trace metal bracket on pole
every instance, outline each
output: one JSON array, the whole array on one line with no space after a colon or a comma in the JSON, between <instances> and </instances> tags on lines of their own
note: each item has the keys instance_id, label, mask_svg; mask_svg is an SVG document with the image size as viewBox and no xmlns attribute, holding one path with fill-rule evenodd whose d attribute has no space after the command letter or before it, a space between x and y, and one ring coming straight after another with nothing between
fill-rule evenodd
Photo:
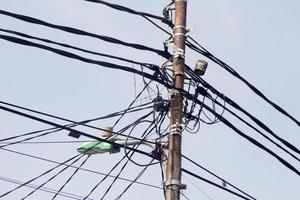
<instances>
[{"instance_id":1,"label":"metal bracket on pole","mask_svg":"<svg viewBox=\"0 0 300 200\"><path fill-rule=\"evenodd\" d=\"M186 184L182 184L180 180L174 179L170 179L172 180L167 180L162 184L166 187L171 186L176 185L174 186L179 186L181 190L182 189L185 190L187 189L187 185Z\"/></svg>"}]
</instances>

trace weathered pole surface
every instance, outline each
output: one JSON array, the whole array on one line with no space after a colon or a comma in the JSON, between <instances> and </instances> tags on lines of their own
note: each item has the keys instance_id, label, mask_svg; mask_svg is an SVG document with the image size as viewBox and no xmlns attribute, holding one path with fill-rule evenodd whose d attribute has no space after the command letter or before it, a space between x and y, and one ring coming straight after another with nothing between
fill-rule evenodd
<instances>
[{"instance_id":1,"label":"weathered pole surface","mask_svg":"<svg viewBox=\"0 0 300 200\"><path fill-rule=\"evenodd\" d=\"M166 200L180 200L181 180L181 162L182 124L183 98L179 92L184 86L184 77L185 55L186 26L186 20L187 0L175 0L175 22L173 32L174 47L173 56L173 61L174 81L173 85L175 89L173 91L171 97L171 122L168 145L169 149L168 156L166 174L166 180L165 184L166 188Z\"/></svg>"}]
</instances>

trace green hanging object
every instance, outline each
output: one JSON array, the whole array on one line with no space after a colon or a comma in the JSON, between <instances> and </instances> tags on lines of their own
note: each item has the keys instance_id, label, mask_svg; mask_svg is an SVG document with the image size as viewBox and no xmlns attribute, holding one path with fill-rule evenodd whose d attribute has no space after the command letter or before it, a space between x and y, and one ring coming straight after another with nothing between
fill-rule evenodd
<instances>
[{"instance_id":1,"label":"green hanging object","mask_svg":"<svg viewBox=\"0 0 300 200\"><path fill-rule=\"evenodd\" d=\"M77 148L77 151L83 154L92 155L92 154L96 154L101 153L99 154L106 153L116 153L120 152L120 147L114 145L109 143L97 141L91 141L93 142L88 142L81 145ZM109 139L109 141L113 142L116 140L112 139Z\"/></svg>"}]
</instances>

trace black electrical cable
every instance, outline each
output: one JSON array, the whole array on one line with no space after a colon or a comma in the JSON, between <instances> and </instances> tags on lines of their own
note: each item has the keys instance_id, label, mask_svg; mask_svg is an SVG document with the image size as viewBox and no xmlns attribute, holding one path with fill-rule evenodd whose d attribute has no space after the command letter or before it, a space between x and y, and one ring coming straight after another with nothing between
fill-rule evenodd
<instances>
[{"instance_id":1,"label":"black electrical cable","mask_svg":"<svg viewBox=\"0 0 300 200\"><path fill-rule=\"evenodd\" d=\"M8 11L0 10L0 14L7 16L9 16L26 22L40 25L48 27L75 34L85 36L96 38L106 42L112 43L129 47L136 48L134 49L149 51L157 54L168 59L169 58L172 56L167 52L166 52L156 49L139 44L130 43L122 41L121 40L106 36L96 34L92 33L82 30L70 27L52 24L32 17L27 16L9 12Z\"/></svg>"},{"instance_id":2,"label":"black electrical cable","mask_svg":"<svg viewBox=\"0 0 300 200\"><path fill-rule=\"evenodd\" d=\"M268 127L262 122L258 119L252 115L244 109L231 99L225 95L224 95L216 89L203 79L194 73L190 67L186 66L186 70L189 75L194 77L193 78L193 79L198 82L201 82L203 86L207 88L211 91L218 96L227 103L247 116L253 121L260 127L267 132L277 139L283 144L295 152L299 154L300 154L300 150L296 147L276 134Z\"/></svg>"},{"instance_id":3,"label":"black electrical cable","mask_svg":"<svg viewBox=\"0 0 300 200\"><path fill-rule=\"evenodd\" d=\"M33 116L28 114L24 113L8 108L1 106L0 105L0 109L4 110L8 112L14 113L14 114L18 115L43 123L60 128L70 131L70 132L78 134L80 137L80 135L84 136L97 140L101 142L105 142L116 146L122 148L124 148L124 146L113 142L108 140L97 137L90 134L85 133L81 131L76 130L50 121ZM137 152L141 154L145 155L152 158L153 156L150 154L140 150L129 147L125 147L128 149L131 149L132 151Z\"/></svg>"},{"instance_id":4,"label":"black electrical cable","mask_svg":"<svg viewBox=\"0 0 300 200\"><path fill-rule=\"evenodd\" d=\"M0 150L1 150L12 153L28 157L35 159L40 160L51 163L57 164L61 164L65 166L70 166L68 167L76 169L79 167L69 165L67 164L52 160L33 155L27 154L20 152L3 148L0 148ZM115 176L108 174L92 170L83 168L80 168L79 170L95 174L103 176L107 176L111 178L115 178L117 176ZM136 182L136 184L142 185L148 187L150 187L156 189L162 189L161 187L153 185L146 183L140 182ZM118 179L124 181L128 182L132 182L132 180L120 177L118 177Z\"/></svg>"},{"instance_id":5,"label":"black electrical cable","mask_svg":"<svg viewBox=\"0 0 300 200\"><path fill-rule=\"evenodd\" d=\"M62 190L70 181L75 175L78 171L86 162L90 157L90 156L89 154L86 158L80 165L73 173L68 179L61 187L52 198L51 200L54 200L59 194Z\"/></svg>"},{"instance_id":6,"label":"black electrical cable","mask_svg":"<svg viewBox=\"0 0 300 200\"><path fill-rule=\"evenodd\" d=\"M99 182L95 185L92 189L83 199L84 200L88 199L88 198L99 186L103 181L105 181L116 168L126 157L127 156L123 156L112 168ZM114 178L116 178L115 176Z\"/></svg>"},{"instance_id":7,"label":"black electrical cable","mask_svg":"<svg viewBox=\"0 0 300 200\"><path fill-rule=\"evenodd\" d=\"M266 139L273 144L288 154L295 159L300 162L300 159L285 148L273 140L265 134L249 123L241 117L229 109L225 107L223 108L232 115L234 116L248 126L257 132ZM216 101L217 104L222 107L223 105Z\"/></svg>"},{"instance_id":8,"label":"black electrical cable","mask_svg":"<svg viewBox=\"0 0 300 200\"><path fill-rule=\"evenodd\" d=\"M200 48L199 48L192 44L188 41L186 43L188 47L197 52L208 58L212 61L217 64L223 68L232 75L239 79L240 80L248 86L252 91L263 99L268 103L274 108L281 113L286 116L293 121L299 126L300 126L300 122L286 111L278 105L265 96L262 92L244 78L240 75L231 67L227 64L218 58L216 57L207 50L205 49L203 50L199 49L203 47L193 39L191 37L187 37L197 44Z\"/></svg>"},{"instance_id":9,"label":"black electrical cable","mask_svg":"<svg viewBox=\"0 0 300 200\"><path fill-rule=\"evenodd\" d=\"M23 33L11 30L5 29L0 28L0 31L7 33L13 34L19 36L44 42L51 44L53 44L79 51L86 53L88 53L99 56L106 57L126 62L143 66L151 69L152 68L154 67L158 69L160 67L158 66L153 64L140 62L138 61L127 59L122 57L118 57L113 55L101 53L89 50L84 49L79 47L74 46L63 43L56 42L48 39L37 37Z\"/></svg>"},{"instance_id":10,"label":"black electrical cable","mask_svg":"<svg viewBox=\"0 0 300 200\"><path fill-rule=\"evenodd\" d=\"M25 182L17 187L9 191L4 193L5 194L0 195L0 199L1 198L7 195L24 186L25 185L26 185L43 176L49 173L59 167L71 161L72 160L73 160L78 157L82 155L79 154L77 155L72 157L61 163L60 163L56 166L50 169L38 176L30 180ZM2 148L0 148L0 149L4 149Z\"/></svg>"},{"instance_id":11,"label":"black electrical cable","mask_svg":"<svg viewBox=\"0 0 300 200\"><path fill-rule=\"evenodd\" d=\"M130 104L127 109L130 109L131 107L142 94L152 81L150 80L139 93ZM125 111L114 124L113 127L114 128L124 116L126 113L126 111Z\"/></svg>"},{"instance_id":12,"label":"black electrical cable","mask_svg":"<svg viewBox=\"0 0 300 200\"><path fill-rule=\"evenodd\" d=\"M72 53L62 50L54 48L44 45L32 42L18 38L10 36L4 35L0 35L0 39L3 39L8 41L11 42L23 45L28 46L34 47L42 49L53 52L53 53L73 59L88 63L97 65L108 68L121 70L137 74L145 77L151 80L154 80L159 83L165 86L170 88L171 86L163 80L156 76L134 69L130 67L125 66L97 60L95 60L80 56L76 54ZM159 73L158 69L154 68L155 72Z\"/></svg>"},{"instance_id":13,"label":"black electrical cable","mask_svg":"<svg viewBox=\"0 0 300 200\"><path fill-rule=\"evenodd\" d=\"M63 129L58 129L50 131L34 136L21 140L13 142L8 143L0 146L0 148L6 147L12 145L22 143L26 141L32 140L38 138L49 135L49 134L54 133L55 133L62 130Z\"/></svg>"},{"instance_id":14,"label":"black electrical cable","mask_svg":"<svg viewBox=\"0 0 300 200\"><path fill-rule=\"evenodd\" d=\"M247 197L237 193L233 191L219 185L213 182L198 175L194 173L190 172L190 171L183 168L182 167L182 172L183 172L192 176L207 183L216 187L232 194L243 199L247 200L251 200L251 199Z\"/></svg>"},{"instance_id":15,"label":"black electrical cable","mask_svg":"<svg viewBox=\"0 0 300 200\"><path fill-rule=\"evenodd\" d=\"M45 185L55 178L67 169L70 167L68 166L65 167L49 179L40 185L32 191L26 195L26 196L21 199L22 200L24 200L30 196L37 191L37 190ZM70 165L72 165L79 161L84 155L81 155L73 161L72 162Z\"/></svg>"},{"instance_id":16,"label":"black electrical cable","mask_svg":"<svg viewBox=\"0 0 300 200\"><path fill-rule=\"evenodd\" d=\"M5 144L1 146L0 147L0 148L3 147L15 144L53 144L51 143L58 144L71 143L86 142L84 141L62 141L52 142L48 141L40 142L24 142L33 139L50 134L51 133L57 132L62 130L64 129L58 129L55 127L53 128L45 129L37 131L35 131L23 134L16 136L11 137L3 139L0 140L0 144ZM73 127L85 123L90 122L101 119L104 119L121 115L123 115L122 111L119 112L110 114L105 116L92 119L86 120L79 122L67 125L65 126ZM1 142L4 141L15 139L21 137L39 133L44 132L47 131L49 132L36 136L32 137L17 141L18 142ZM129 113L137 110L132 110L133 108L140 107L138 106L124 110L127 111ZM117 134L121 135L126 136L124 135L119 133ZM11 104L9 105L13 106L15 105ZM142 109L136 109L139 111ZM148 108L152 107L151 105L150 107L146 107ZM18 108L22 108L24 107L20 107ZM136 139L139 139L137 138L133 137Z\"/></svg>"},{"instance_id":17,"label":"black electrical cable","mask_svg":"<svg viewBox=\"0 0 300 200\"><path fill-rule=\"evenodd\" d=\"M58 119L69 122L73 123L69 125L64 125L64 127L70 128L74 127L78 125L80 125L91 128L98 130L104 131L105 129L89 125L86 124L87 121L90 122L93 120L86 120L79 122L75 122L75 121L60 117L52 115L38 111L31 109L20 106L13 104L1 101L0 100L0 104L2 104L16 108L24 110L38 114L53 118ZM129 136L124 134L120 133L122 131L116 132L111 132L115 135L123 136L127 138ZM152 111L148 114L147 114L141 118L144 118L148 116L152 113ZM136 137L130 136L130 138L140 140L140 139ZM149 143L154 143L150 141L149 141ZM63 129L58 129L61 130ZM124 112L126 112L125 110ZM97 119L99 119L98 117ZM122 114L123 116L123 113Z\"/></svg>"},{"instance_id":18,"label":"black electrical cable","mask_svg":"<svg viewBox=\"0 0 300 200\"><path fill-rule=\"evenodd\" d=\"M105 192L101 198L101 200L103 200L110 190L120 175L122 173L129 162L129 158L124 164L121 169L120 169L118 173L114 179ZM131 157L134 153L133 151L132 154L130 155Z\"/></svg>"},{"instance_id":19,"label":"black electrical cable","mask_svg":"<svg viewBox=\"0 0 300 200\"><path fill-rule=\"evenodd\" d=\"M300 176L300 172L293 166L274 152L256 140L247 135L237 128L230 122L225 118L219 114L215 112L209 107L197 99L196 98L195 102L200 105L213 114L221 121L227 126L236 132L236 133L244 138L257 147L265 151L271 155L275 158L286 167L295 173L299 176ZM193 97L192 95L185 92L186 91L181 90L181 91L186 98L193 99Z\"/></svg>"},{"instance_id":20,"label":"black electrical cable","mask_svg":"<svg viewBox=\"0 0 300 200\"><path fill-rule=\"evenodd\" d=\"M70 144L79 143L92 142L92 140L79 140L81 141L75 140L77 141L39 141L25 142L21 142L17 144ZM0 142L0 144L9 144L11 143L5 142ZM1 146L0 148L2 148Z\"/></svg>"},{"instance_id":21,"label":"black electrical cable","mask_svg":"<svg viewBox=\"0 0 300 200\"><path fill-rule=\"evenodd\" d=\"M86 0L84 1L88 1L90 2L102 4L109 7L117 10L122 11L136 15L144 16L159 20L163 21L164 20L166 19L160 16L155 15L143 12L137 11L127 7L116 4L115 4L100 0Z\"/></svg>"},{"instance_id":22,"label":"black electrical cable","mask_svg":"<svg viewBox=\"0 0 300 200\"><path fill-rule=\"evenodd\" d=\"M125 12L132 14L141 16L151 23L152 24L161 30L169 35L171 35L171 33L170 33L164 29L160 26L150 19L151 18L159 20L164 23L172 27L173 25L172 21L169 20L163 17L143 12L140 12L127 7L115 4L109 3L105 1L99 0L84 0L87 1L104 5L109 7L120 11Z\"/></svg>"},{"instance_id":23,"label":"black electrical cable","mask_svg":"<svg viewBox=\"0 0 300 200\"><path fill-rule=\"evenodd\" d=\"M256 200L256 198L252 196L236 186L232 184L228 181L222 178L216 174L212 172L206 168L202 166L186 156L182 154L181 155L182 157L192 163L198 167L202 169L211 175L215 177L223 182L224 182L236 190L245 195L254 200Z\"/></svg>"},{"instance_id":24,"label":"black electrical cable","mask_svg":"<svg viewBox=\"0 0 300 200\"><path fill-rule=\"evenodd\" d=\"M81 196L70 193L61 191L58 195L64 197L76 200L81 200L84 198ZM15 185L20 185L24 183L25 182L21 181L5 177L1 176L0 175L0 180L3 181L10 183L17 184ZM47 187L43 187L38 189L40 191L46 192L52 194L58 193L56 192L58 191ZM32 184L26 184L28 185L24 185L24 187L33 188L31 189L35 189L39 186ZM96 200L90 198L86 200Z\"/></svg>"},{"instance_id":25,"label":"black electrical cable","mask_svg":"<svg viewBox=\"0 0 300 200\"><path fill-rule=\"evenodd\" d=\"M154 160L153 158L148 165L144 167L136 177L133 182L130 183L123 191L115 200L119 200L128 190L134 183L136 181L144 174L147 169L151 164Z\"/></svg>"}]
</instances>

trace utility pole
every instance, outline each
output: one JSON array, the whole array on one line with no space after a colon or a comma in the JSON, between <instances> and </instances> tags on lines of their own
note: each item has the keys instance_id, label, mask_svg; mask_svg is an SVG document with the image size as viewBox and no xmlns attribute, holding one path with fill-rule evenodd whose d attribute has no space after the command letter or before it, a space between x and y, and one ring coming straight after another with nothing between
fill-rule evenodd
<instances>
[{"instance_id":1,"label":"utility pole","mask_svg":"<svg viewBox=\"0 0 300 200\"><path fill-rule=\"evenodd\" d=\"M186 26L186 20L187 0L175 0L175 22L173 30L173 39L174 43L173 58L173 76L174 80L173 85L175 89L173 91L171 95L171 121L169 137L168 145L169 149L168 156L166 174L166 179L165 183L166 189L166 200L180 200L180 191L182 187L181 178L181 159L182 127L183 96L180 93L180 89L183 89L184 85L184 77L185 55Z\"/></svg>"}]
</instances>

